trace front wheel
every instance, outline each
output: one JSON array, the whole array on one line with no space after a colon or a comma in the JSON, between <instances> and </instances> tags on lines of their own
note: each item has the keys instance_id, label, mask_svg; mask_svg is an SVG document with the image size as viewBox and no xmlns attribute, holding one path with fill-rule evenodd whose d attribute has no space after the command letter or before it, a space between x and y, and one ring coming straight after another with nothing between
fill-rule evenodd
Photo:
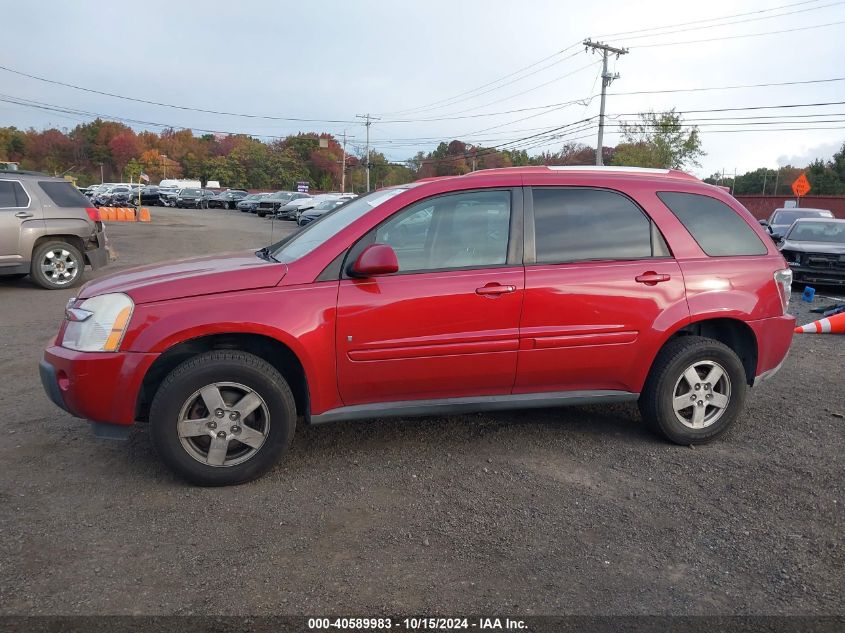
<instances>
[{"instance_id":1,"label":"front wheel","mask_svg":"<svg viewBox=\"0 0 845 633\"><path fill-rule=\"evenodd\" d=\"M219 350L203 353L182 363L167 376L154 397L150 412L151 435L153 444L161 457L177 474L197 485L218 486L240 484L259 477L272 467L286 450L295 430L296 412L293 394L283 376L271 365L259 357L240 351Z\"/></svg>"},{"instance_id":2,"label":"front wheel","mask_svg":"<svg viewBox=\"0 0 845 633\"><path fill-rule=\"evenodd\" d=\"M669 342L657 356L639 400L640 410L645 421L655 430L672 442L685 445L704 443L714 439L728 430L743 408L747 390L747 378L741 361L734 351L719 341L697 336L684 336Z\"/></svg>"}]
</instances>

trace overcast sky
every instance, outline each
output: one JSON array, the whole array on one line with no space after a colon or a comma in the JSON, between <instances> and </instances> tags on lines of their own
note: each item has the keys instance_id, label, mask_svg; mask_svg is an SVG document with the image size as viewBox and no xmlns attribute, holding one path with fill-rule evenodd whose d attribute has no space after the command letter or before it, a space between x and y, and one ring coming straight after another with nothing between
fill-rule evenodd
<instances>
[{"instance_id":1,"label":"overcast sky","mask_svg":"<svg viewBox=\"0 0 845 633\"><path fill-rule=\"evenodd\" d=\"M619 93L845 78L845 22L845 2L830 0L799 2L795 0L686 2L657 0L592 2L487 0L258 2L171 1L147 0L142 3L76 1L0 0L3 31L0 64L33 75L126 96L202 109L266 116L351 121L347 123L306 123L201 113L101 96L0 71L0 95L115 117L189 128L278 136L301 131L347 132L361 146L366 134L354 116L368 112L382 118L371 126L371 145L395 161L435 147L437 139L459 138L487 146L503 144L592 117L598 113L600 81L599 57L572 45L588 37L631 48L628 54L610 64L622 76L609 89L607 113L613 115L664 109L692 110L845 101L845 81L725 90L629 95ZM687 114L700 120L705 156L699 175L827 158L845 142L845 104L836 106ZM90 118L0 102L0 125L69 128ZM718 120L725 116L803 116L792 120L755 119L761 129L827 127L839 129L726 133L715 130L749 129L748 120ZM643 45L694 41L807 27L826 26L770 35L651 47ZM744 16L674 27L664 36L629 32L739 14ZM564 128L569 138L594 145L596 130L575 131L590 123ZM531 150L557 149L565 139L553 139ZM527 109L577 100L588 100L555 109ZM619 141L611 125L605 145ZM543 59L547 60L520 73L506 77Z\"/></svg>"}]
</instances>

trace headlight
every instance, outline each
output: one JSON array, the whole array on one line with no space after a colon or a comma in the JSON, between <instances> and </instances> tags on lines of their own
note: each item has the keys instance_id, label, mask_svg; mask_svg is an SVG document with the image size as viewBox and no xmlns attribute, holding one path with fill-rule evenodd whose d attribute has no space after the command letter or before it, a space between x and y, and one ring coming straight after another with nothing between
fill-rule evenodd
<instances>
[{"instance_id":1,"label":"headlight","mask_svg":"<svg viewBox=\"0 0 845 633\"><path fill-rule=\"evenodd\" d=\"M86 300L79 307L66 309L66 317L68 321L61 346L77 351L92 352L112 352L118 350L132 315L134 304L126 294L114 293L97 296Z\"/></svg>"}]
</instances>

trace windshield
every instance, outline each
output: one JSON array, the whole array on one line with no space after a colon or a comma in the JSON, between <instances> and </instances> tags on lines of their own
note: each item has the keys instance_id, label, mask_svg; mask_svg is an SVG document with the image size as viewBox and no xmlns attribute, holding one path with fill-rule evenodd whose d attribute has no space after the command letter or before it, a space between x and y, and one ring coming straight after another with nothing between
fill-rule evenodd
<instances>
[{"instance_id":1,"label":"windshield","mask_svg":"<svg viewBox=\"0 0 845 633\"><path fill-rule=\"evenodd\" d=\"M290 200L293 194L284 192L278 192L274 193L267 197L268 200L286 202Z\"/></svg>"},{"instance_id":2,"label":"windshield","mask_svg":"<svg viewBox=\"0 0 845 633\"><path fill-rule=\"evenodd\" d=\"M818 211L802 210L790 210L788 211L780 211L776 212L773 218L772 224L781 225L790 225L797 219L811 217L821 217L822 213Z\"/></svg>"},{"instance_id":3,"label":"windshield","mask_svg":"<svg viewBox=\"0 0 845 633\"><path fill-rule=\"evenodd\" d=\"M343 201L333 200L327 200L318 204L315 208L315 210L329 210L339 205Z\"/></svg>"},{"instance_id":4,"label":"windshield","mask_svg":"<svg viewBox=\"0 0 845 633\"><path fill-rule=\"evenodd\" d=\"M295 234L271 248L272 256L280 262L288 263L296 260L306 255L376 207L408 189L407 186L378 191L361 197L338 208L335 212L323 215L300 232Z\"/></svg>"},{"instance_id":5,"label":"windshield","mask_svg":"<svg viewBox=\"0 0 845 633\"><path fill-rule=\"evenodd\" d=\"M198 189L183 189L180 191L180 195L185 196L196 196L201 195L201 191Z\"/></svg>"},{"instance_id":6,"label":"windshield","mask_svg":"<svg viewBox=\"0 0 845 633\"><path fill-rule=\"evenodd\" d=\"M803 221L795 223L787 236L787 240L798 241L823 242L845 244L845 222L824 222Z\"/></svg>"}]
</instances>

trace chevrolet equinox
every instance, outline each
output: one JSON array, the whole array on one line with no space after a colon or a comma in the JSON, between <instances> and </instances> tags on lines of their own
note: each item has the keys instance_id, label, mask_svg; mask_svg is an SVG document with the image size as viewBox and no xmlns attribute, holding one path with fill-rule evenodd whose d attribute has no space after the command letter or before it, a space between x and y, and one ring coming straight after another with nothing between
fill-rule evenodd
<instances>
[{"instance_id":1,"label":"chevrolet equinox","mask_svg":"<svg viewBox=\"0 0 845 633\"><path fill-rule=\"evenodd\" d=\"M135 422L149 422L152 442L163 460L184 478L202 485L236 484L258 477L274 465L290 444L296 423L316 424L375 417L424 415L636 400L645 422L669 441L686 445L704 443L724 433L741 413L747 390L778 370L788 352L795 320L787 311L792 273L771 239L745 208L726 192L679 171L625 168L529 167L481 171L383 189L349 202L278 243L262 249L145 266L91 281L67 305L65 319L39 367L44 388L54 404L89 422L97 436L123 438Z\"/></svg>"}]
</instances>

